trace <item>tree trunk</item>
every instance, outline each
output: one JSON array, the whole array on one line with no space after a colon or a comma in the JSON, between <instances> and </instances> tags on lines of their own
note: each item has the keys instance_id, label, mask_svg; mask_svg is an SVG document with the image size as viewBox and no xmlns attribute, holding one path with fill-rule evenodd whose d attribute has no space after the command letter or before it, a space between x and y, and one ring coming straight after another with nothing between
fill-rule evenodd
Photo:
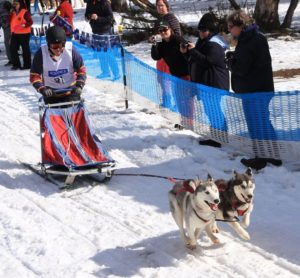
<instances>
[{"instance_id":1,"label":"tree trunk","mask_svg":"<svg viewBox=\"0 0 300 278\"><path fill-rule=\"evenodd\" d=\"M283 22L281 26L283 28L290 28L291 26L292 20L294 13L295 10L298 4L299 0L291 0L289 7Z\"/></svg>"},{"instance_id":2,"label":"tree trunk","mask_svg":"<svg viewBox=\"0 0 300 278\"><path fill-rule=\"evenodd\" d=\"M235 0L228 0L230 3L231 7L235 9L235 10L239 10L240 8L240 7L236 2Z\"/></svg>"},{"instance_id":3,"label":"tree trunk","mask_svg":"<svg viewBox=\"0 0 300 278\"><path fill-rule=\"evenodd\" d=\"M256 22L262 30L267 31L271 31L278 30L280 27L279 17L278 12L278 8L279 0L257 0L254 13L254 17L256 21Z\"/></svg>"},{"instance_id":4,"label":"tree trunk","mask_svg":"<svg viewBox=\"0 0 300 278\"><path fill-rule=\"evenodd\" d=\"M111 0L111 6L113 10L113 11L118 12L124 12L128 11L128 7L127 2L126 0Z\"/></svg>"},{"instance_id":5,"label":"tree trunk","mask_svg":"<svg viewBox=\"0 0 300 278\"><path fill-rule=\"evenodd\" d=\"M158 15L157 11L156 6L147 0L131 0L132 3L139 7L144 11L149 13L156 18L158 17Z\"/></svg>"}]
</instances>

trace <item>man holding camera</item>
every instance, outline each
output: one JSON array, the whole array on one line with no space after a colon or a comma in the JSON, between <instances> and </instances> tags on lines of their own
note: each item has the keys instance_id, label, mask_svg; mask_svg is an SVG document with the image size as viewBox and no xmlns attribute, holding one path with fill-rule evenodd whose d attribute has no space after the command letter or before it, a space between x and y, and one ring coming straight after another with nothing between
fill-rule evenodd
<instances>
[{"instance_id":1,"label":"man holding camera","mask_svg":"<svg viewBox=\"0 0 300 278\"><path fill-rule=\"evenodd\" d=\"M182 45L180 49L181 53L184 53L188 61L190 71L191 81L212 87L226 90L229 91L229 72L225 63L225 51L228 47L228 45L222 37L217 34L218 30L216 21L213 14L209 13L205 13L201 18L198 25L199 34L199 38L196 44L190 43L186 46ZM226 135L227 127L226 122L220 105L215 105L212 110L211 104L212 100L216 103L220 103L221 99L215 99L220 98L218 94L207 96L203 94L196 96L203 101L205 112L210 120L211 126L211 135L215 133L218 130L223 131ZM206 145L216 147L221 147L221 144L211 139L198 141L200 145ZM214 120L217 114L219 118L217 122ZM227 138L220 138L224 141L227 141Z\"/></svg>"}]
</instances>

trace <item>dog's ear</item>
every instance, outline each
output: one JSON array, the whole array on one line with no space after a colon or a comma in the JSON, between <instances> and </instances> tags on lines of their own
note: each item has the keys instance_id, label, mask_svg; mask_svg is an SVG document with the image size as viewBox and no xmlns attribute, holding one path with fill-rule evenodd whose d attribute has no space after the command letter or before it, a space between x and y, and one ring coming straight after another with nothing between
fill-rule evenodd
<instances>
[{"instance_id":1,"label":"dog's ear","mask_svg":"<svg viewBox=\"0 0 300 278\"><path fill-rule=\"evenodd\" d=\"M194 190L195 189L199 186L201 185L201 179L200 181L199 176L196 176L196 177L193 182L194 186Z\"/></svg>"},{"instance_id":2,"label":"dog's ear","mask_svg":"<svg viewBox=\"0 0 300 278\"><path fill-rule=\"evenodd\" d=\"M238 174L239 173L235 170L233 170L233 177L234 179L237 178Z\"/></svg>"},{"instance_id":3,"label":"dog's ear","mask_svg":"<svg viewBox=\"0 0 300 278\"><path fill-rule=\"evenodd\" d=\"M207 181L212 182L213 180L212 176L208 173L207 180Z\"/></svg>"},{"instance_id":4,"label":"dog's ear","mask_svg":"<svg viewBox=\"0 0 300 278\"><path fill-rule=\"evenodd\" d=\"M245 173L250 177L252 177L253 173L251 168L249 167L248 167Z\"/></svg>"},{"instance_id":5,"label":"dog's ear","mask_svg":"<svg viewBox=\"0 0 300 278\"><path fill-rule=\"evenodd\" d=\"M188 184L189 192L193 193L195 192L197 187L200 185L201 181L198 179L199 180L194 179L196 180L190 180Z\"/></svg>"}]
</instances>

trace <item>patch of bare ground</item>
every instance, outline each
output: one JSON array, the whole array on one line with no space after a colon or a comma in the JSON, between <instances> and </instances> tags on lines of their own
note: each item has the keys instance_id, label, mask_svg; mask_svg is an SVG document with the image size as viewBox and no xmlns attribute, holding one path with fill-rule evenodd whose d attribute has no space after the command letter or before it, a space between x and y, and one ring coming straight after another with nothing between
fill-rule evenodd
<instances>
[{"instance_id":1,"label":"patch of bare ground","mask_svg":"<svg viewBox=\"0 0 300 278\"><path fill-rule=\"evenodd\" d=\"M298 69L287 69L275 71L273 71L273 77L275 77L290 78L300 75L300 68L296 68Z\"/></svg>"}]
</instances>

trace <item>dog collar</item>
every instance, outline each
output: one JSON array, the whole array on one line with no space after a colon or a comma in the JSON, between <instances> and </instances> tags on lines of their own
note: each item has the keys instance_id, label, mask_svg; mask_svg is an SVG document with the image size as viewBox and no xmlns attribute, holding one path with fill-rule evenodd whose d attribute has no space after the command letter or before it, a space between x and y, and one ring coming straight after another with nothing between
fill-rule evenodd
<instances>
[{"instance_id":1,"label":"dog collar","mask_svg":"<svg viewBox=\"0 0 300 278\"><path fill-rule=\"evenodd\" d=\"M210 221L212 219L207 220L201 217L193 207L193 210L197 217L201 220L206 223Z\"/></svg>"}]
</instances>

